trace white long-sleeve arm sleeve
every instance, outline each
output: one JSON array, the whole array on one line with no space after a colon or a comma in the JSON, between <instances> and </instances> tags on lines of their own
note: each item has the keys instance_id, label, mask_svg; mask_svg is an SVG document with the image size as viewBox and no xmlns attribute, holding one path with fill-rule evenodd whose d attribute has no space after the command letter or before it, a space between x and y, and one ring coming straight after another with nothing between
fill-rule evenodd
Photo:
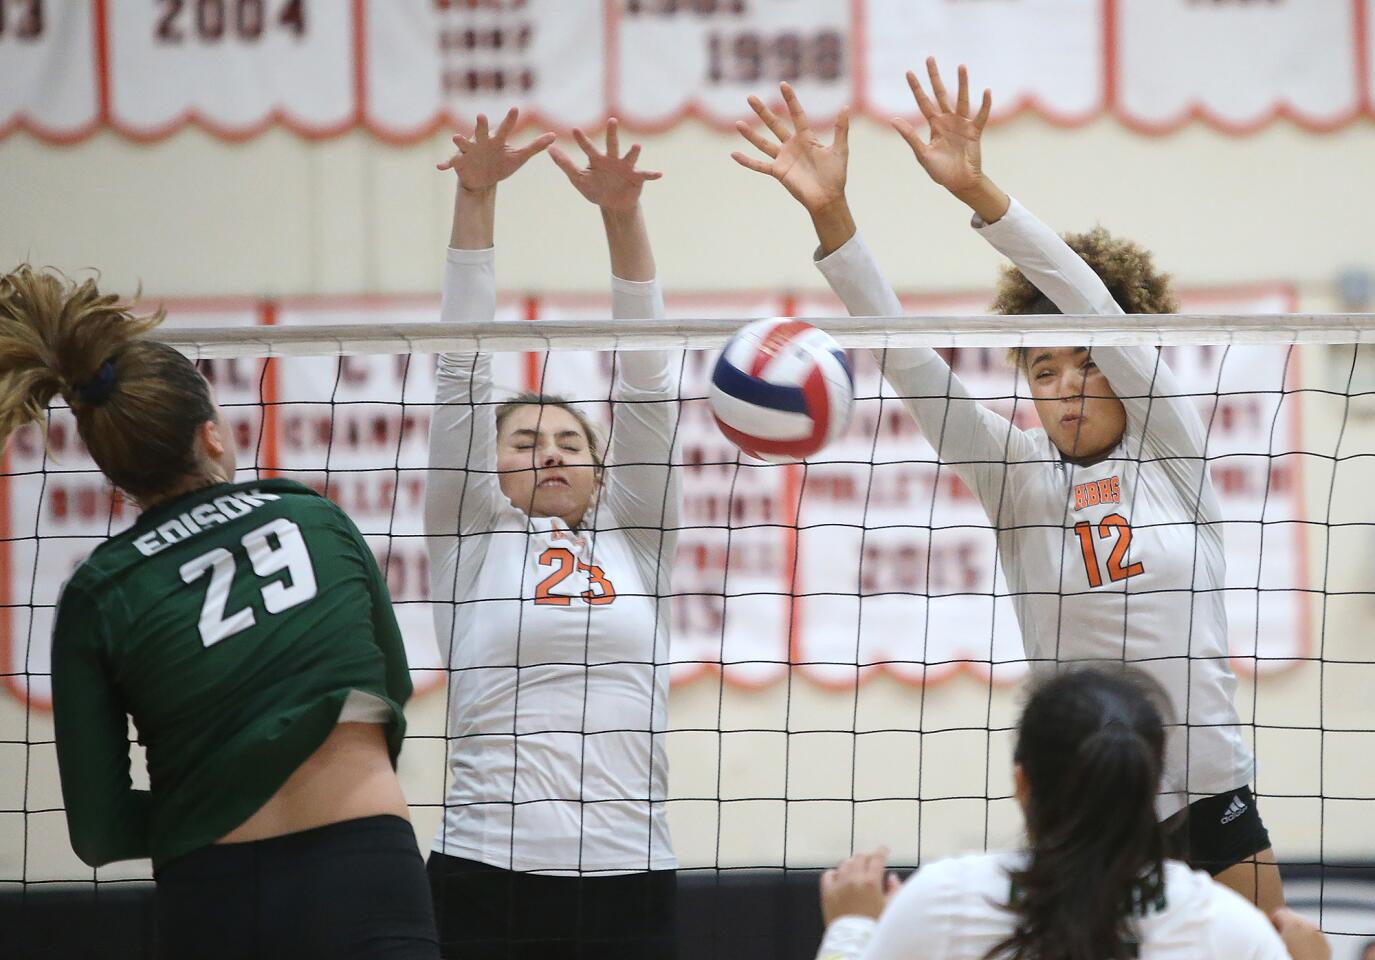
<instances>
[{"instance_id":1,"label":"white long-sleeve arm sleeve","mask_svg":"<svg viewBox=\"0 0 1375 960\"><path fill-rule=\"evenodd\" d=\"M654 554L661 553L661 530L668 538L669 547L677 540L672 532L679 523L679 479L671 463L679 420L678 379L667 351L623 351L616 356L617 375L613 389L614 411L603 496L618 522L628 528L627 535ZM612 316L617 320L662 318L664 314L663 295L657 280L633 281L612 277Z\"/></svg>"},{"instance_id":2,"label":"white long-sleeve arm sleeve","mask_svg":"<svg viewBox=\"0 0 1375 960\"><path fill-rule=\"evenodd\" d=\"M886 380L898 393L941 460L951 466L984 500L1000 486L1006 462L1033 456L1033 444L1026 434L1000 415L977 401L938 353L927 347L875 353ZM891 316L903 313L900 301L880 271L858 233L844 245L815 263L852 316Z\"/></svg>"},{"instance_id":3,"label":"white long-sleeve arm sleeve","mask_svg":"<svg viewBox=\"0 0 1375 960\"><path fill-rule=\"evenodd\" d=\"M1193 400L1186 395L1159 350L1147 345L1123 347L1101 346L1092 348L1092 356L1121 400L1139 435L1170 455L1202 456L1206 445L1206 431ZM1007 213L994 224L986 224L975 216L972 224L978 233L1009 260L1064 313L1112 315L1123 312L1098 276L1058 235L1013 198Z\"/></svg>"},{"instance_id":4,"label":"white long-sleeve arm sleeve","mask_svg":"<svg viewBox=\"0 0 1375 960\"><path fill-rule=\"evenodd\" d=\"M429 461L425 506L425 527L432 558L446 555L459 535L492 529L501 497L496 472L496 435L490 355L475 353L445 353L438 359L435 404L430 427ZM493 320L496 309L494 249L462 250L452 248L447 251L441 312L443 322L468 323Z\"/></svg>"}]
</instances>

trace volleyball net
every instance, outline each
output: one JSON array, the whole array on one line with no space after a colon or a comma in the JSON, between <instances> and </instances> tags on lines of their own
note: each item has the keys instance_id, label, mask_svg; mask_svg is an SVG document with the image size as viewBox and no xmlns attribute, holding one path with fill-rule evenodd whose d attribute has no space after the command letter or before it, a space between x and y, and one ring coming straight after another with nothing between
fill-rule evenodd
<instances>
[{"instance_id":1,"label":"volleyball net","mask_svg":"<svg viewBox=\"0 0 1375 960\"><path fill-rule=\"evenodd\" d=\"M1158 344L1208 425L1207 466L1223 512L1232 667L1240 679L1237 706L1259 759L1256 791L1280 861L1315 883L1311 910L1332 934L1375 936L1369 893L1349 892L1375 861L1375 767L1365 760L1375 749L1375 656L1368 625L1375 610L1375 347L1375 316L1295 314L1289 289L1263 287L1185 295L1186 315L1139 317L984 317L973 298L908 298L908 318L815 320L851 351L857 399L848 433L803 464L764 465L741 455L716 429L705 399L715 350L750 316L838 314L823 296L670 297L670 320L610 323L601 297L514 298L503 302L496 324L437 325L432 299L172 304L162 336L201 363L237 436L241 479L274 476L298 480L329 495L358 523L386 573L417 681L401 771L423 850L435 834L446 792L445 667L437 651L422 512L437 352L490 350L499 398L532 389L576 400L606 431L615 429L610 384L620 351L665 348L677 373L675 460L682 480L681 530L673 578L668 812L682 867L709 872L803 869L829 865L852 850L886 844L898 865L1018 843L1021 822L1011 791L1011 742L1026 659L988 518L970 490L938 458L878 366L886 351L938 347L972 394L1024 428L1037 425L1027 386L1003 359L1008 346ZM140 881L152 876L146 862L88 869L68 847L52 737L48 643L59 586L96 544L135 519L82 451L68 411L53 408L47 444L33 428L15 435L5 455L0 537L0 671L9 697L0 696L0 890L31 892L50 885Z\"/></svg>"}]
</instances>

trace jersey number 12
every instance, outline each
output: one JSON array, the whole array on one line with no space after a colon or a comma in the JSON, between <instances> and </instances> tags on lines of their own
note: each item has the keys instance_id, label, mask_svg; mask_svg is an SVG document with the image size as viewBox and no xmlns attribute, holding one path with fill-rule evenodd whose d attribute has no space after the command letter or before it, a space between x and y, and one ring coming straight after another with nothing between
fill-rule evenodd
<instances>
[{"instance_id":1,"label":"jersey number 12","mask_svg":"<svg viewBox=\"0 0 1375 960\"><path fill-rule=\"evenodd\" d=\"M263 606L269 614L277 614L307 601L317 594L317 586L312 564L298 525L284 518L278 518L245 534L241 540L256 575L265 578L286 570L290 578L290 583L275 581L263 586L260 591ZM235 558L229 550L217 547L184 564L180 569L181 580L190 585L209 571L210 581L199 617L199 631L206 648L255 625L256 618L252 607L246 607L226 616L225 610L236 571ZM276 537L276 547L270 544L269 537Z\"/></svg>"},{"instance_id":2,"label":"jersey number 12","mask_svg":"<svg viewBox=\"0 0 1375 960\"><path fill-rule=\"evenodd\" d=\"M1107 539L1115 533L1117 538L1109 555L1106 566L1108 576L1111 581L1117 582L1144 572L1144 565L1139 561L1124 566L1132 538L1132 531L1126 518L1114 513L1103 518L1096 526L1098 539ZM1081 521L1074 526L1079 539L1090 589L1101 587L1104 582L1099 566L1094 540L1094 524L1088 521Z\"/></svg>"}]
</instances>

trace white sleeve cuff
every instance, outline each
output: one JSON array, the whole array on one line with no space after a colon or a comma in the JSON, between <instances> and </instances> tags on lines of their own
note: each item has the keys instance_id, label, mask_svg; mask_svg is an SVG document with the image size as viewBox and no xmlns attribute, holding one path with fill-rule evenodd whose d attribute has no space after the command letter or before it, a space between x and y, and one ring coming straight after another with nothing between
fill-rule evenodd
<instances>
[{"instance_id":1,"label":"white sleeve cuff","mask_svg":"<svg viewBox=\"0 0 1375 960\"><path fill-rule=\"evenodd\" d=\"M813 253L813 262L821 272L829 278L832 272L848 267L872 261L872 257L858 229L853 236L840 247L823 257L819 246Z\"/></svg>"},{"instance_id":2,"label":"white sleeve cuff","mask_svg":"<svg viewBox=\"0 0 1375 960\"><path fill-rule=\"evenodd\" d=\"M987 223L977 214L973 214L971 218L971 227L991 241L996 241L999 236L1005 233L1016 232L1023 224L1028 215L1028 211L1016 199L1010 197L1010 205L1003 217L991 224Z\"/></svg>"},{"instance_id":3,"label":"white sleeve cuff","mask_svg":"<svg viewBox=\"0 0 1375 960\"><path fill-rule=\"evenodd\" d=\"M657 292L659 283L657 277L642 281L630 280L618 277L612 274L612 291L647 295Z\"/></svg>"},{"instance_id":4,"label":"white sleeve cuff","mask_svg":"<svg viewBox=\"0 0 1375 960\"><path fill-rule=\"evenodd\" d=\"M495 254L494 247L479 249L461 249L449 247L446 253L446 263L460 265L482 265L493 261Z\"/></svg>"},{"instance_id":5,"label":"white sleeve cuff","mask_svg":"<svg viewBox=\"0 0 1375 960\"><path fill-rule=\"evenodd\" d=\"M816 960L857 960L863 954L877 927L877 921L868 917L852 915L839 917L827 927Z\"/></svg>"},{"instance_id":6,"label":"white sleeve cuff","mask_svg":"<svg viewBox=\"0 0 1375 960\"><path fill-rule=\"evenodd\" d=\"M664 313L662 292L657 278L645 281L626 280L612 275L612 314L615 319L649 319L662 317Z\"/></svg>"}]
</instances>

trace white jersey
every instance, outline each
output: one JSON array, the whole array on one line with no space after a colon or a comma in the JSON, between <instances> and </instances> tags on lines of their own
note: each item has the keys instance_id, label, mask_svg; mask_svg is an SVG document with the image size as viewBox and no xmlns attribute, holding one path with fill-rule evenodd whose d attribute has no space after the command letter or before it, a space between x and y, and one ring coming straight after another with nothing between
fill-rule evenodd
<instances>
[{"instance_id":1,"label":"white jersey","mask_svg":"<svg viewBox=\"0 0 1375 960\"><path fill-rule=\"evenodd\" d=\"M667 718L670 572L677 534L679 492L676 472L669 467L676 418L675 379L662 351L620 353L613 396L617 402L600 496L583 529L573 532L558 518L530 518L502 495L496 472L496 404L487 354L444 354L439 360L425 515L438 639L451 675L449 686L450 787L435 851L511 870L558 874L606 875L676 867L666 818L667 766L664 740ZM455 323L493 320L495 313L494 250L448 250L442 318ZM613 314L618 317L662 317L662 297L657 283L613 280Z\"/></svg>"},{"instance_id":2,"label":"white jersey","mask_svg":"<svg viewBox=\"0 0 1375 960\"><path fill-rule=\"evenodd\" d=\"M1018 917L1007 908L1011 893L1010 873L1025 864L1025 854L1001 852L968 855L934 862L910 877L877 921L855 916L840 917L828 927L817 960L984 960L990 950L1012 934ZM1165 862L1165 895L1133 921L1141 960L1193 960L1210 957L1238 960L1289 960L1283 941L1263 915L1243 897L1177 861Z\"/></svg>"},{"instance_id":3,"label":"white jersey","mask_svg":"<svg viewBox=\"0 0 1375 960\"><path fill-rule=\"evenodd\" d=\"M1177 724L1168 730L1166 756L1157 812L1162 820L1192 801L1250 784L1255 759L1242 738L1234 702L1236 679L1229 665L1221 511L1206 469L1206 431L1195 406L1154 347L1096 347L1091 355L1125 406L1126 433L1110 458L1086 467L1065 461L1042 429L1023 431L974 399L940 356L931 349L888 351L883 371L939 455L975 493L998 534L998 555L1033 670L1068 661L1123 660L1152 674L1168 692ZM1066 314L1121 314L1100 278L1053 232L1015 201L997 224L974 226ZM904 312L858 235L817 264L852 315L887 316Z\"/></svg>"}]
</instances>

